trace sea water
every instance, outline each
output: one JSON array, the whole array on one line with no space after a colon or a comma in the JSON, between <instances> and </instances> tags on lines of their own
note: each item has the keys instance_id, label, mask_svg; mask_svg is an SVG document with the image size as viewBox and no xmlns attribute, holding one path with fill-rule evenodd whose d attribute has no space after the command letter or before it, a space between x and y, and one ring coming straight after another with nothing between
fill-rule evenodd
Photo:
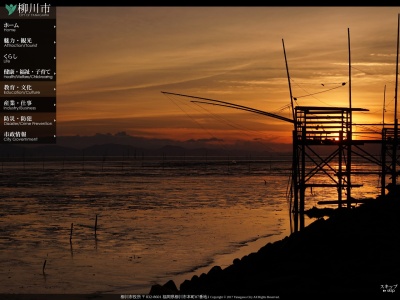
<instances>
[{"instance_id":1,"label":"sea water","mask_svg":"<svg viewBox=\"0 0 400 300\"><path fill-rule=\"evenodd\" d=\"M290 235L292 229L289 214L289 203L286 196L291 172L291 160L235 160L189 159L169 161L162 159L125 161L127 160L46 161L1 163L0 256L0 293L33 294L84 294L95 293L130 294L147 294L153 284L163 284L172 279L179 286L184 280L208 271L215 265L226 267L236 258L241 258L265 245ZM315 189L306 195L306 209L316 205L316 201L336 198L336 190ZM365 188L354 197L377 196L378 177L364 175L361 179ZM313 220L306 218L306 225Z\"/></svg>"}]
</instances>

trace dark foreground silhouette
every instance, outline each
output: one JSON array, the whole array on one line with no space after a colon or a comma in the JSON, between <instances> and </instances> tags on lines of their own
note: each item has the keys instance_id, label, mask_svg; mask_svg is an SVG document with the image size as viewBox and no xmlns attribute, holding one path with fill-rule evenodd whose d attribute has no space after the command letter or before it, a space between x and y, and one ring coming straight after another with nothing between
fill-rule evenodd
<instances>
[{"instance_id":1,"label":"dark foreground silhouette","mask_svg":"<svg viewBox=\"0 0 400 300\"><path fill-rule=\"evenodd\" d=\"M355 208L337 210L327 219L320 218L302 230L274 243L269 243L256 252L235 260L232 265L224 269L217 266L211 268L209 272L184 281L178 289L172 279L163 285L152 285L149 295L201 295L264 296L264 299L380 299L400 299L400 199L378 199L365 203Z\"/></svg>"}]
</instances>

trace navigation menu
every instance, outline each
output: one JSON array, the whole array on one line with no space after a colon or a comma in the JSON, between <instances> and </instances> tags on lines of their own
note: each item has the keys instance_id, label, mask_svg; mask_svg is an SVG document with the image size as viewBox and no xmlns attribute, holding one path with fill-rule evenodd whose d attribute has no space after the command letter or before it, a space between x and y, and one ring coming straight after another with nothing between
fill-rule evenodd
<instances>
[{"instance_id":1,"label":"navigation menu","mask_svg":"<svg viewBox=\"0 0 400 300\"><path fill-rule=\"evenodd\" d=\"M56 143L56 15L56 7L46 3L19 3L17 4L7 4L0 8L0 18L2 26L1 50L2 72L0 86L0 127L1 143L24 144Z\"/></svg>"}]
</instances>

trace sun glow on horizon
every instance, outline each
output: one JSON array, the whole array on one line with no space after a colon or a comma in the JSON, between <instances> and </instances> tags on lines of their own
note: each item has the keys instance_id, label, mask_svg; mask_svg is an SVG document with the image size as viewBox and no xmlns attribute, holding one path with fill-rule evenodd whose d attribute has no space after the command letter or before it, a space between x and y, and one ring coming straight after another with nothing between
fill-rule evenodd
<instances>
[{"instance_id":1,"label":"sun glow on horizon","mask_svg":"<svg viewBox=\"0 0 400 300\"><path fill-rule=\"evenodd\" d=\"M61 7L57 12L58 67L57 96L59 134L72 135L83 132L89 134L125 131L132 135L180 140L214 138L225 141L262 139L291 143L293 126L280 120L250 113L240 114L228 108L194 105L188 100L166 98L160 91L168 91L225 101L275 114L292 119L290 94L282 45L284 37L294 106L333 106L348 107L351 87L352 106L371 110L366 114L354 114L354 123L382 124L383 91L386 86L386 121L393 119L394 73L396 46L397 8L383 7L359 8L335 7L229 7L225 8L165 7L126 7L117 15L108 13L106 8L98 7L85 8ZM351 31L352 62L350 87L348 63L347 28ZM109 24L120 24L122 29L116 32Z\"/></svg>"}]
</instances>

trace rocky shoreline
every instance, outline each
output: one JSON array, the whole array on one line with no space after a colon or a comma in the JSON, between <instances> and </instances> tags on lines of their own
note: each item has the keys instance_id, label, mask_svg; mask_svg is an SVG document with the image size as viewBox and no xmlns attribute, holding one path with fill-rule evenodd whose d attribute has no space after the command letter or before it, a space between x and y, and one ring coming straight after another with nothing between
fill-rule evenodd
<instances>
[{"instance_id":1,"label":"rocky shoreline","mask_svg":"<svg viewBox=\"0 0 400 300\"><path fill-rule=\"evenodd\" d=\"M399 297L400 291L400 225L400 200L383 198L378 200L373 200L351 209L338 209L327 219L318 219L302 230L274 243L269 243L256 252L234 260L233 264L223 269L216 265L208 272L184 281L178 289L172 279L163 285L153 285L148 295L177 295L248 296L266 299L343 299L347 298L358 299L383 299Z\"/></svg>"}]
</instances>

